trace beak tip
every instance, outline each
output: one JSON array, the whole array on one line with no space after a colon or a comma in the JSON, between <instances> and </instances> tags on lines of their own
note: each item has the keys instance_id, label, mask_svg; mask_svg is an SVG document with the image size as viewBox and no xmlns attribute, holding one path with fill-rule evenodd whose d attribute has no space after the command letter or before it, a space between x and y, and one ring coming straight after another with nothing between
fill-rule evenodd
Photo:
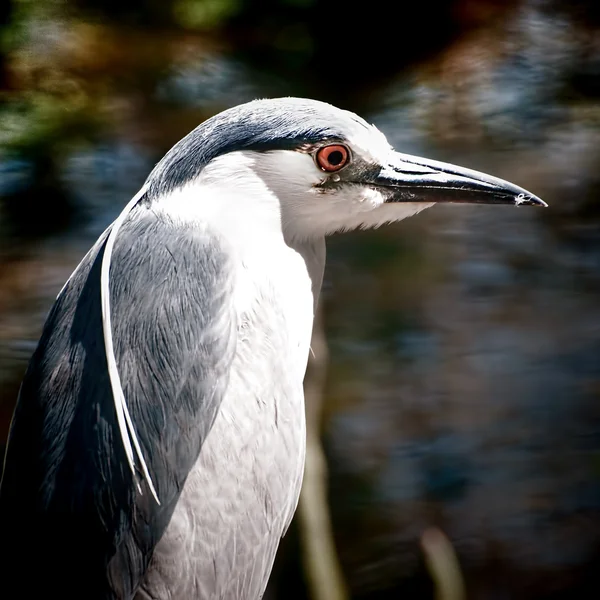
<instances>
[{"instance_id":1,"label":"beak tip","mask_svg":"<svg viewBox=\"0 0 600 600\"><path fill-rule=\"evenodd\" d=\"M515 206L523 206L521 205L530 206L534 206L543 208L547 208L548 204L544 201L536 196L531 194L519 193L514 199Z\"/></svg>"}]
</instances>

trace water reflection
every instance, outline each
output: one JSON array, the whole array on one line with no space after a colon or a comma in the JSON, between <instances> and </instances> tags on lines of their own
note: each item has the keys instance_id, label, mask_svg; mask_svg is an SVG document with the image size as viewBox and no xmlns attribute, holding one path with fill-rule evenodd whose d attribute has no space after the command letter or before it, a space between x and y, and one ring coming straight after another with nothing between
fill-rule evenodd
<instances>
[{"instance_id":1,"label":"water reflection","mask_svg":"<svg viewBox=\"0 0 600 600\"><path fill-rule=\"evenodd\" d=\"M324 434L330 465L332 507L341 559L355 596L372 598L403 591L408 598L429 594L417 541L427 526L438 525L451 537L464 569L470 598L596 597L584 589L598 563L600 534L600 348L600 114L597 79L600 58L597 29L539 1L515 2L505 19L487 21L428 60L390 77L382 84L345 93L344 106L365 111L398 149L486 170L533 190L552 205L549 210L440 206L405 223L375 232L359 232L331 240L324 302L331 357ZM4 437L21 377L52 299L85 251L139 186L156 160L180 137L213 112L254 97L293 94L307 88L303 73L260 72L235 49L237 40L170 31L159 34L61 14L54 5L21 19L22 37L8 56L14 85L1 109L0 170L0 426ZM336 97L325 80L313 93L326 99ZM285 579L277 586L280 597L288 597Z\"/></svg>"}]
</instances>

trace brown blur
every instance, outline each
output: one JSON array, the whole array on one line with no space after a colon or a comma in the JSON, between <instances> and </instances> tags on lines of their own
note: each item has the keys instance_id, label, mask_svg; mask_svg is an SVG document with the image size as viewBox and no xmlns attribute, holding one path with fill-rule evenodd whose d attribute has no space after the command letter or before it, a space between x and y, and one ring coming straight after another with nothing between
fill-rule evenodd
<instances>
[{"instance_id":1,"label":"brown blur","mask_svg":"<svg viewBox=\"0 0 600 600\"><path fill-rule=\"evenodd\" d=\"M367 2L357 4L311 0L37 0L10 0L0 11L0 366L0 443L4 441L21 379L53 299L88 248L140 186L154 164L173 143L207 117L227 107L256 97L298 95L326 100L358 112L379 127L398 150L483 170L531 190L550 204L548 210L471 206L439 206L403 223L373 232L359 232L331 239L322 301L330 362L323 400L323 442L328 462L330 504L337 551L352 599L433 599L434 594L425 541L443 531L457 557L469 600L598 598L600 558L600 12L596 1L474 0L399 3ZM294 530L285 539L269 591L270 599L307 598Z\"/></svg>"}]
</instances>

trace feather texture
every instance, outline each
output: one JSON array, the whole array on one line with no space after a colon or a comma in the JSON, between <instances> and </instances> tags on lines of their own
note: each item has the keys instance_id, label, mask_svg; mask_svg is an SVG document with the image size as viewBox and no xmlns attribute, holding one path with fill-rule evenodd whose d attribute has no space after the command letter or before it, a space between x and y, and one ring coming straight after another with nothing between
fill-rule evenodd
<instances>
[{"instance_id":1,"label":"feather texture","mask_svg":"<svg viewBox=\"0 0 600 600\"><path fill-rule=\"evenodd\" d=\"M2 543L9 551L2 580L6 590L23 589L10 579L19 576L22 564L35 564L36 578L27 583L29 596L72 598L130 598L141 582L154 548L168 524L189 473L210 430L226 388L235 345L235 315L233 311L231 269L217 237L205 227L171 223L170 219L138 204L124 222L114 248L111 272L111 293L115 350L125 397L162 504L158 506L144 481L142 495L137 491L116 423L102 335L99 277L104 246L102 242L82 262L52 308L41 339L25 377L11 427L0 500Z\"/></svg>"}]
</instances>

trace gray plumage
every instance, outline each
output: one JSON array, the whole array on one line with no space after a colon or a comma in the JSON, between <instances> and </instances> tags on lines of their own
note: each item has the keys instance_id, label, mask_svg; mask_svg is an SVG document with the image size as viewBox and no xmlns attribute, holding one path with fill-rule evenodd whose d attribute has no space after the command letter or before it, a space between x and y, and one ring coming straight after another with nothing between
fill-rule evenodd
<instances>
[{"instance_id":1,"label":"gray plumage","mask_svg":"<svg viewBox=\"0 0 600 600\"><path fill-rule=\"evenodd\" d=\"M380 132L353 114L311 100L281 99L252 102L209 119L172 149L150 175L140 193L91 249L57 298L23 382L11 428L0 497L0 522L3 546L9 549L2 576L3 598L22 597L24 585L30 597L109 599L258 599L264 593L280 538L289 525L298 500L304 463L305 431L302 382L307 362L313 316L325 267L325 235L340 230L375 226L405 218L439 201L545 205L538 198L511 183L455 166L395 153ZM124 437L116 418L115 380L111 378L101 302L110 299L110 335L123 396L142 451L129 466ZM110 266L108 290L100 283L103 260ZM19 577L24 563L33 577L25 583ZM322 151L332 144L334 163ZM150 491L150 476L160 504ZM148 475L139 470L145 457ZM112 255L105 250L114 239Z\"/></svg>"},{"instance_id":2,"label":"gray plumage","mask_svg":"<svg viewBox=\"0 0 600 600\"><path fill-rule=\"evenodd\" d=\"M111 289L114 311L114 338L125 394L162 501L159 508L148 493L136 494L114 423L114 408L110 392L99 317L98 276L104 240L79 268L53 307L23 383L10 434L1 498L3 544L10 540L11 558L43 567L42 588L61 590L61 597L81 596L80 585L70 574L77 571L92 587L88 597L130 597L145 571L153 549L168 524L188 474L209 431L224 392L235 347L235 327L227 256L211 231L180 226L140 205L132 212L115 247ZM144 259L151 252L153 261Z\"/></svg>"}]
</instances>

